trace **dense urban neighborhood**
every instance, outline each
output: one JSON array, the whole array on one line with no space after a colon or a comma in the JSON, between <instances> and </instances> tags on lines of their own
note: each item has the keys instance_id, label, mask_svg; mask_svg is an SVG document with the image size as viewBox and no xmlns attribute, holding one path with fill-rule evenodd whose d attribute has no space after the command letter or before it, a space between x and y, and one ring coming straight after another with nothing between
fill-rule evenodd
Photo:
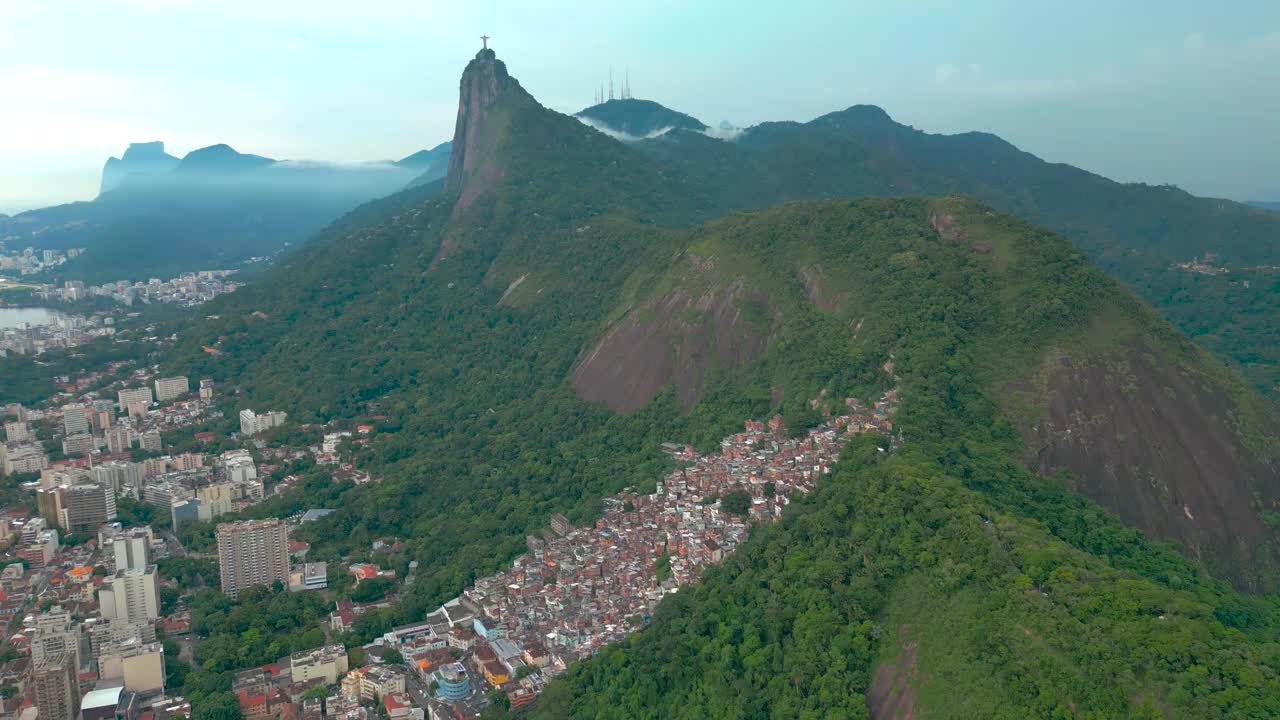
<instances>
[{"instance_id":1,"label":"dense urban neighborhood","mask_svg":"<svg viewBox=\"0 0 1280 720\"><path fill-rule=\"evenodd\" d=\"M787 435L782 418L746 422L744 431L723 439L717 452L699 456L691 446L668 443L658 448L680 466L644 495L629 490L605 500L602 515L590 526L574 527L564 515L554 514L507 570L480 580L418 622L390 629L369 643L349 643L359 616L394 604L400 588L412 585L416 561L398 570L370 560L375 554L326 562L308 559L308 544L293 536L304 524L324 522L331 509L319 507L278 517L247 512L274 497L285 497L301 480L289 470L325 466L336 482L377 482L350 460L375 426L297 428L320 440L312 446L290 445L287 413L246 408L228 418L215 381L159 376L153 368L123 364L110 381L69 382L58 399L32 407L8 405L0 456L8 483L0 539L10 545L0 583L0 616L13 630L0 665L0 718L180 718L193 711L174 679L203 642L192 611L213 592L231 600L266 591L323 595L330 608L309 630L319 642L261 666L237 668L231 690L244 718L475 718L493 701L518 710L537 698L545 684L576 661L644 626L663 597L699 580L702 569L730 555L756 524L777 520L795 497L811 492L835 461L848 435L869 430L891 434L897 392L890 391L869 407L847 399L847 412L797 436ZM391 538L376 540L370 552L398 553L404 543Z\"/></svg>"}]
</instances>

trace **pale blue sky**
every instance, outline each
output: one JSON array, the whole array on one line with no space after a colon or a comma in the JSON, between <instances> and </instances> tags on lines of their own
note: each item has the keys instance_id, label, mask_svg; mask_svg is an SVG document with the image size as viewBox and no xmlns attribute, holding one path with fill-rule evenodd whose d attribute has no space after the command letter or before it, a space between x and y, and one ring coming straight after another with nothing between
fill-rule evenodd
<instances>
[{"instance_id":1,"label":"pale blue sky","mask_svg":"<svg viewBox=\"0 0 1280 720\"><path fill-rule=\"evenodd\" d=\"M806 119L856 103L879 104L898 120L932 132L991 131L1049 160L1071 163L1122 180L1175 183L1196 193L1243 199L1280 199L1280 3L1275 0L1166 0L931 2L650 0L638 3L421 0L0 0L0 213L94 196L102 162L132 141L165 140L174 155L222 141L244 151L284 158L350 161L396 158L451 137L459 73L486 32L513 74L548 107L571 112L586 106L612 63L617 74L629 67L634 94L692 114L713 125L725 118L741 126L771 119Z\"/></svg>"}]
</instances>

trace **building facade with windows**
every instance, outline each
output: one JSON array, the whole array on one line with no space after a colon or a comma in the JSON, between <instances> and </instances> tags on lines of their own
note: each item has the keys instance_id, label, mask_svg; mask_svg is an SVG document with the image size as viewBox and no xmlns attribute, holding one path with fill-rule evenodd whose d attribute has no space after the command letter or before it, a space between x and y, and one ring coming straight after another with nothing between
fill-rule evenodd
<instances>
[{"instance_id":1,"label":"building facade with windows","mask_svg":"<svg viewBox=\"0 0 1280 720\"><path fill-rule=\"evenodd\" d=\"M258 585L269 585L277 581L287 586L289 581L288 531L283 520L276 518L219 524L217 528L217 541L222 591L234 599L242 589Z\"/></svg>"}]
</instances>

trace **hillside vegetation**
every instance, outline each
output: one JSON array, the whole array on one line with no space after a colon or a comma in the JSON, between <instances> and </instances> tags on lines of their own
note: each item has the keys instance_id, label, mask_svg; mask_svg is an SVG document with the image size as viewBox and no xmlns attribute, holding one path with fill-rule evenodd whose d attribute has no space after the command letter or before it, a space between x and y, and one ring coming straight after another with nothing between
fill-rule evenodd
<instances>
[{"instance_id":1,"label":"hillside vegetation","mask_svg":"<svg viewBox=\"0 0 1280 720\"><path fill-rule=\"evenodd\" d=\"M879 107L858 105L804 123L776 121L751 128L729 143L694 132L671 132L636 145L666 165L683 173L689 193L722 208L760 207L787 200L963 193L1003 211L1056 229L1207 349L1233 365L1272 397L1280 397L1280 315L1280 271L1257 269L1259 265L1280 266L1280 214L1227 201L1195 197L1175 187L1119 183L1068 165L1048 163L991 134L973 132L954 135L929 134L895 122ZM1172 266L1176 263L1210 255L1232 275L1202 276Z\"/></svg>"},{"instance_id":2,"label":"hillside vegetation","mask_svg":"<svg viewBox=\"0 0 1280 720\"><path fill-rule=\"evenodd\" d=\"M544 717L860 717L904 704L942 716L1259 717L1275 711L1278 622L1274 600L1240 594L1207 572L1254 591L1276 587L1275 546L1262 518L1276 496L1274 410L1099 270L1067 240L962 197L794 203L716 220L718 200L690 192L690 176L536 104L486 51L467 68L454 160L463 169L445 183L372 203L330 228L252 287L209 303L208 318L181 330L173 367L233 384L243 407L284 409L300 422L378 418L374 442L358 459L384 481L342 491L337 513L304 529L314 559L334 559L381 536L402 536L418 565L416 586L395 609L360 616L354 639L369 639L393 624L411 621L513 558L554 511L580 523L598 513L600 498L628 486L650 488L668 466L658 443L683 440L708 449L747 419L782 413L793 428L815 422L844 398L900 387L903 448L886 454L871 443L849 449L837 473L784 522L761 529L727 565L664 605L648 631L570 672L531 712ZM1028 437L1055 420L1056 397L1076 398L1076 379L1039 390L1053 362L1097 362L1135 347L1161 377L1186 377L1230 415L1176 419L1196 432L1221 438L1241 464L1240 485L1226 488L1241 527L1265 526L1248 548L1226 543L1204 522L1150 531L1198 545L1177 547L1150 539L1081 495L1096 468L1067 454L1041 467L1028 454ZM225 666L195 673L188 687L204 693L230 684ZM1137 481L1117 483L1113 511L1148 498ZM1127 431L1173 442L1180 430L1167 418ZM1201 467L1170 493L1210 488L1217 476ZM1137 478L1164 458L1153 445L1130 457ZM1119 391L1107 399L1122 418L1143 401Z\"/></svg>"}]
</instances>

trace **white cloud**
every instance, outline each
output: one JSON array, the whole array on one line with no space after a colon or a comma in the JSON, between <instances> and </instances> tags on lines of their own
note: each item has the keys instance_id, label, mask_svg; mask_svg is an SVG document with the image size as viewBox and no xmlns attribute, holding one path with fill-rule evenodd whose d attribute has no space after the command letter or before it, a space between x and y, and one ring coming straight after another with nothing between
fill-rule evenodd
<instances>
[{"instance_id":1,"label":"white cloud","mask_svg":"<svg viewBox=\"0 0 1280 720\"><path fill-rule=\"evenodd\" d=\"M956 73L956 67L950 63L944 63L936 66L934 74L935 82L941 83L945 83L951 79Z\"/></svg>"},{"instance_id":2,"label":"white cloud","mask_svg":"<svg viewBox=\"0 0 1280 720\"><path fill-rule=\"evenodd\" d=\"M575 116L580 122L609 136L624 142L633 142L645 139L650 139L658 137L665 134L674 128L672 126L668 126L657 129L643 136L637 136L616 130L602 124L591 118Z\"/></svg>"},{"instance_id":3,"label":"white cloud","mask_svg":"<svg viewBox=\"0 0 1280 720\"><path fill-rule=\"evenodd\" d=\"M735 127L726 128L716 127L710 127L702 131L703 134L711 138L730 142L737 140L747 128Z\"/></svg>"},{"instance_id":4,"label":"white cloud","mask_svg":"<svg viewBox=\"0 0 1280 720\"><path fill-rule=\"evenodd\" d=\"M1187 34L1184 39L1184 48L1188 50L1200 50L1204 48L1205 43L1203 35L1200 33L1196 32Z\"/></svg>"}]
</instances>

